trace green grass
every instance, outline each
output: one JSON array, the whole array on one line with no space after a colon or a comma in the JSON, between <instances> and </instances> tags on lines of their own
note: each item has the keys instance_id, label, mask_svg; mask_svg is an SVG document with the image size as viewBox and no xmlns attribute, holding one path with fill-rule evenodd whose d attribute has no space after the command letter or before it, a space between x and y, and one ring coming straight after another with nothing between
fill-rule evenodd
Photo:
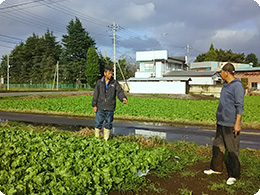
<instances>
[{"instance_id":1,"label":"green grass","mask_svg":"<svg viewBox=\"0 0 260 195\"><path fill-rule=\"evenodd\" d=\"M180 194L181 195L192 195L193 194L192 190L190 190L186 188L183 188L178 190Z\"/></svg>"},{"instance_id":2,"label":"green grass","mask_svg":"<svg viewBox=\"0 0 260 195\"><path fill-rule=\"evenodd\" d=\"M183 177L195 177L196 176L198 172L186 170L184 171L182 171L181 174Z\"/></svg>"}]
</instances>

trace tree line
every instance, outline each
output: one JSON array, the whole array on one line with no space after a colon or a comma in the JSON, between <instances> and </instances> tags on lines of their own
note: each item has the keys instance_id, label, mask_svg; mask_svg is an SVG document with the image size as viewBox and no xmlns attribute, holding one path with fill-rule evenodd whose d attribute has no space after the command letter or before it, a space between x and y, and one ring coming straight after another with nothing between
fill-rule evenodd
<instances>
[{"instance_id":1,"label":"tree line","mask_svg":"<svg viewBox=\"0 0 260 195\"><path fill-rule=\"evenodd\" d=\"M214 61L226 62L241 63L253 63L253 66L256 67L260 66L258 59L254 53L250 53L246 57L244 53L235 53L230 49L226 51L221 49L215 49L212 43L208 51L208 52L198 55L195 61L195 62Z\"/></svg>"},{"instance_id":2,"label":"tree line","mask_svg":"<svg viewBox=\"0 0 260 195\"><path fill-rule=\"evenodd\" d=\"M59 62L59 79L60 83L70 84L71 83L87 83L93 88L98 78L103 76L104 67L108 66L113 68L114 64L110 58L101 54L97 50L95 41L83 27L79 19L75 17L75 20L72 19L67 26L67 34L63 35L62 38L61 43L57 41L55 36L49 30L41 37L33 33L25 42L22 42L13 49L9 55L10 73L10 83L21 84L52 84L57 62ZM135 62L128 56L123 56L118 61L126 78L133 77L136 70ZM2 59L0 70L0 74L6 81L7 69L7 54ZM117 80L123 80L122 76L117 65Z\"/></svg>"}]
</instances>

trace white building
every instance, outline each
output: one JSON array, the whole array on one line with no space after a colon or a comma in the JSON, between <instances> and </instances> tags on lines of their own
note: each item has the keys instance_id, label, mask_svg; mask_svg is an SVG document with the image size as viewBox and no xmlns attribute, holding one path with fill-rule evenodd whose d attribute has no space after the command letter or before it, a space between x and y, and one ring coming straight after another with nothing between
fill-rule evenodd
<instances>
[{"instance_id":1,"label":"white building","mask_svg":"<svg viewBox=\"0 0 260 195\"><path fill-rule=\"evenodd\" d=\"M135 78L151 78L149 77L161 78L166 73L175 70L183 70L187 67L185 63L187 58L183 57L169 57L168 54L167 50L157 50L155 51L144 51L136 52L136 61L139 66L139 70L135 73Z\"/></svg>"},{"instance_id":2,"label":"white building","mask_svg":"<svg viewBox=\"0 0 260 195\"><path fill-rule=\"evenodd\" d=\"M196 71L187 71L186 56L180 57L172 57L168 56L167 50L158 50L156 51L144 51L136 52L136 62L138 63L139 67L138 71L135 73L135 77L128 79L130 93L134 93L175 94L185 94L189 93L189 85L214 85L219 79L216 72L211 72L203 73Z\"/></svg>"},{"instance_id":3,"label":"white building","mask_svg":"<svg viewBox=\"0 0 260 195\"><path fill-rule=\"evenodd\" d=\"M158 50L154 51L144 51L136 52L136 62L138 63L139 67L138 71L135 73L135 77L128 80L130 89L130 93L149 93L170 94L186 94L188 91L188 86L189 78L164 78L165 74L174 70L180 71L186 69L187 65L185 63L185 57L169 57L167 50Z\"/></svg>"}]
</instances>

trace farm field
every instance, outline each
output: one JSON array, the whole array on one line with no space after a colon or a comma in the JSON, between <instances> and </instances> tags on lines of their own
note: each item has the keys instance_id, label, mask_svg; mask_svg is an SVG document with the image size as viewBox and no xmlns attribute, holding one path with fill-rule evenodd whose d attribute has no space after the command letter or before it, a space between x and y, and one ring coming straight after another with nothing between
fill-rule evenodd
<instances>
[{"instance_id":1,"label":"farm field","mask_svg":"<svg viewBox=\"0 0 260 195\"><path fill-rule=\"evenodd\" d=\"M148 170L154 169L164 161L171 157L170 151L165 148L160 147L153 150L147 147L143 147L133 142L125 142L114 140L107 142L102 139L91 137L87 138L65 134L55 134L51 131L47 131L43 133L38 133L34 130L26 131L15 127L5 126L0 128L0 190L5 194L101 194L101 192L106 194L113 188L119 188L125 183L132 183L139 178L136 175L139 170L144 173Z\"/></svg>"},{"instance_id":2,"label":"farm field","mask_svg":"<svg viewBox=\"0 0 260 195\"><path fill-rule=\"evenodd\" d=\"M116 119L148 120L155 121L205 125L215 125L215 115L218 104L218 100L186 100L165 98L129 97L128 98L128 103L124 105L121 102L117 101L117 108L115 114ZM0 101L0 110L5 111L30 112L37 113L68 115L94 117L94 115L91 104L92 96L64 97L65 96L57 97L48 96L48 98L43 96L39 98L37 97L21 98L5 98ZM245 96L245 102L242 127L260 129L260 96Z\"/></svg>"},{"instance_id":3,"label":"farm field","mask_svg":"<svg viewBox=\"0 0 260 195\"><path fill-rule=\"evenodd\" d=\"M201 172L208 167L211 154L211 147L201 146L191 143L183 142L167 143L157 138L145 138L135 135L114 137L106 142L104 140L93 137L94 132L88 129L83 129L78 132L66 132L54 128L50 126L36 126L20 123L8 122L10 123L0 123L0 191L7 195L12 194L102 194L136 194L200 194L247 195L254 194L258 191L260 184L259 165L258 161L260 156L259 150L253 150L245 149L241 150L242 175L236 184L229 186L225 185L226 174L215 176L206 176ZM135 176L139 169L144 172L149 169L148 175L141 177Z\"/></svg>"}]
</instances>

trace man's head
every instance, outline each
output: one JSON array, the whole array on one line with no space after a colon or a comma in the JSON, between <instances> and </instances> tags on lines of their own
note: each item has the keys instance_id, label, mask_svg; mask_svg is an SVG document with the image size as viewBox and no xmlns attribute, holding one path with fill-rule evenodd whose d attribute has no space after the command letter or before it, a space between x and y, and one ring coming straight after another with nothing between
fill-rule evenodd
<instances>
[{"instance_id":1,"label":"man's head","mask_svg":"<svg viewBox=\"0 0 260 195\"><path fill-rule=\"evenodd\" d=\"M113 74L113 69L109 67L105 67L104 71L104 75L107 80L110 80Z\"/></svg>"},{"instance_id":2,"label":"man's head","mask_svg":"<svg viewBox=\"0 0 260 195\"><path fill-rule=\"evenodd\" d=\"M226 81L227 81L227 79L231 77L232 78L234 77L235 69L232 63L226 63L222 68L221 72L220 73L222 79Z\"/></svg>"}]
</instances>

